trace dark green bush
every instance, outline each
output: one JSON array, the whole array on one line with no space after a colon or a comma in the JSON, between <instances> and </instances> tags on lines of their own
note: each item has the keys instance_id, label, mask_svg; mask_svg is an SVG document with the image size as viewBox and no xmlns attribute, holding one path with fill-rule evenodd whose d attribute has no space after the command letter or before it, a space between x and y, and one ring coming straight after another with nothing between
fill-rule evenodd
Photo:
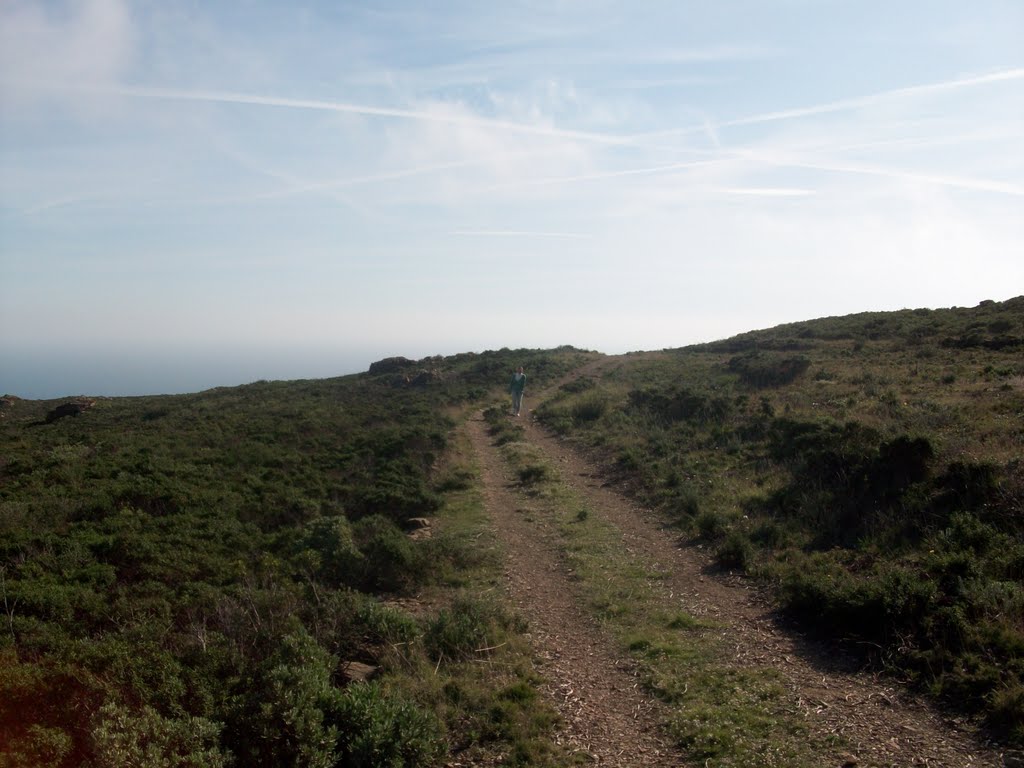
<instances>
[{"instance_id":1,"label":"dark green bush","mask_svg":"<svg viewBox=\"0 0 1024 768\"><path fill-rule=\"evenodd\" d=\"M362 556L362 570L359 577L359 584L364 589L379 592L398 592L416 583L421 577L425 564L414 545L392 520L381 515L374 515L358 520L353 527L353 539Z\"/></svg>"},{"instance_id":2,"label":"dark green bush","mask_svg":"<svg viewBox=\"0 0 1024 768\"><path fill-rule=\"evenodd\" d=\"M603 396L595 394L590 394L573 403L570 409L570 413L573 419L577 422L585 423L595 421L601 418L606 412L608 408L608 402Z\"/></svg>"},{"instance_id":3,"label":"dark green bush","mask_svg":"<svg viewBox=\"0 0 1024 768\"><path fill-rule=\"evenodd\" d=\"M712 510L706 510L699 513L696 517L696 524L698 533L701 538L707 540L716 540L726 533L727 525L725 517L722 513Z\"/></svg>"},{"instance_id":4,"label":"dark green bush","mask_svg":"<svg viewBox=\"0 0 1024 768\"><path fill-rule=\"evenodd\" d=\"M339 731L333 713L338 707L339 694L330 681L337 662L304 630L299 629L281 637L280 643L258 668L251 684L251 696L240 698L228 721L226 739L242 764L329 768L336 764Z\"/></svg>"},{"instance_id":5,"label":"dark green bush","mask_svg":"<svg viewBox=\"0 0 1024 768\"><path fill-rule=\"evenodd\" d=\"M517 474L521 484L525 486L531 486L536 485L549 479L551 475L550 471L546 465L536 464L531 464L519 469Z\"/></svg>"},{"instance_id":6,"label":"dark green bush","mask_svg":"<svg viewBox=\"0 0 1024 768\"><path fill-rule=\"evenodd\" d=\"M446 659L450 661L473 657L500 644L508 629L516 625L516 620L502 612L495 604L465 597L456 600L450 609L444 609L429 623L424 634L424 645L430 657L436 660Z\"/></svg>"},{"instance_id":7,"label":"dark green bush","mask_svg":"<svg viewBox=\"0 0 1024 768\"><path fill-rule=\"evenodd\" d=\"M754 559L754 548L749 538L743 532L736 530L731 530L715 551L716 560L720 566L724 568L746 572L752 567Z\"/></svg>"},{"instance_id":8,"label":"dark green bush","mask_svg":"<svg viewBox=\"0 0 1024 768\"><path fill-rule=\"evenodd\" d=\"M309 523L303 528L299 545L301 549L313 552L316 557L316 572L319 578L328 584L334 586L346 585L357 586L360 578L367 568L364 555L356 545L350 523L344 517L322 517Z\"/></svg>"},{"instance_id":9,"label":"dark green bush","mask_svg":"<svg viewBox=\"0 0 1024 768\"><path fill-rule=\"evenodd\" d=\"M800 356L782 356L755 351L731 358L728 364L728 369L737 375L742 383L755 388L776 387L791 383L806 372L810 366L810 359Z\"/></svg>"},{"instance_id":10,"label":"dark green bush","mask_svg":"<svg viewBox=\"0 0 1024 768\"><path fill-rule=\"evenodd\" d=\"M649 416L660 422L669 423L684 421L700 424L721 423L732 413L733 404L724 396L702 394L685 388L675 388L666 390L650 389L634 390L629 393L629 408Z\"/></svg>"},{"instance_id":11,"label":"dark green bush","mask_svg":"<svg viewBox=\"0 0 1024 768\"><path fill-rule=\"evenodd\" d=\"M91 738L96 764L109 768L135 768L140 765L149 768L223 768L231 764L230 758L219 747L220 726L212 721L194 717L175 719L162 717L153 707L146 706L139 710L132 710L120 703L110 701L95 714Z\"/></svg>"},{"instance_id":12,"label":"dark green bush","mask_svg":"<svg viewBox=\"0 0 1024 768\"><path fill-rule=\"evenodd\" d=\"M393 691L387 691L376 682L348 686L338 701L336 708L331 714L331 723L338 729L341 758L336 764L351 768L423 768L436 765L445 752L440 725L435 717Z\"/></svg>"},{"instance_id":13,"label":"dark green bush","mask_svg":"<svg viewBox=\"0 0 1024 768\"><path fill-rule=\"evenodd\" d=\"M812 626L828 627L844 636L868 640L884 647L896 639L919 634L924 619L935 602L937 590L931 581L910 570L882 563L874 563L860 573L854 573L832 555L821 554L813 557L801 558L785 569L780 586L780 595L783 608L792 615L809 620Z\"/></svg>"}]
</instances>

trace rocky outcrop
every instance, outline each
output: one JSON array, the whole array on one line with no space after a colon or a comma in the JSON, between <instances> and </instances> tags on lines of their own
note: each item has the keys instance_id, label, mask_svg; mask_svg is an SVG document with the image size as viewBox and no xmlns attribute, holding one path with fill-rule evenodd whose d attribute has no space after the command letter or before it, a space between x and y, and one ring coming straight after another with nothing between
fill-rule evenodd
<instances>
[{"instance_id":1,"label":"rocky outcrop","mask_svg":"<svg viewBox=\"0 0 1024 768\"><path fill-rule=\"evenodd\" d=\"M408 386L421 387L425 387L432 383L441 381L443 377L439 371L435 370L420 370L414 374L406 377L406 383Z\"/></svg>"},{"instance_id":2,"label":"rocky outcrop","mask_svg":"<svg viewBox=\"0 0 1024 768\"><path fill-rule=\"evenodd\" d=\"M371 375L377 375L399 373L408 367L415 364L413 360L400 356L386 358L372 363L367 371Z\"/></svg>"},{"instance_id":3,"label":"rocky outcrop","mask_svg":"<svg viewBox=\"0 0 1024 768\"><path fill-rule=\"evenodd\" d=\"M58 406L47 414L46 423L48 424L68 416L76 417L93 406L96 402L93 400L78 400L64 403Z\"/></svg>"}]
</instances>

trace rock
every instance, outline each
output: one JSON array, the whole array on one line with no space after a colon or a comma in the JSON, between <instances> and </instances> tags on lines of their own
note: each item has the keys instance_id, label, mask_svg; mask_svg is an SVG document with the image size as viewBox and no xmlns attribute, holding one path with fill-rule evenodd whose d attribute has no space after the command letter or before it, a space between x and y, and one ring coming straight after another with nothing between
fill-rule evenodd
<instances>
[{"instance_id":1,"label":"rock","mask_svg":"<svg viewBox=\"0 0 1024 768\"><path fill-rule=\"evenodd\" d=\"M76 417L93 406L96 402L92 400L83 400L64 403L58 406L53 410L49 412L46 418L46 423L51 423L59 419L69 416Z\"/></svg>"},{"instance_id":2,"label":"rock","mask_svg":"<svg viewBox=\"0 0 1024 768\"><path fill-rule=\"evenodd\" d=\"M362 682L366 682L374 678L378 671L378 667L371 665L355 661L349 661L341 663L340 668L341 675L347 683Z\"/></svg>"},{"instance_id":3,"label":"rock","mask_svg":"<svg viewBox=\"0 0 1024 768\"><path fill-rule=\"evenodd\" d=\"M428 518L417 517L406 520L403 527L411 539L418 539L429 538L432 536L431 523Z\"/></svg>"},{"instance_id":4,"label":"rock","mask_svg":"<svg viewBox=\"0 0 1024 768\"><path fill-rule=\"evenodd\" d=\"M414 363L413 360L400 356L386 358L370 364L368 372L371 375L378 375L398 372Z\"/></svg>"},{"instance_id":5,"label":"rock","mask_svg":"<svg viewBox=\"0 0 1024 768\"><path fill-rule=\"evenodd\" d=\"M407 382L409 386L420 387L424 387L434 382L440 381L443 377L438 370L421 370L413 376L407 378Z\"/></svg>"}]
</instances>

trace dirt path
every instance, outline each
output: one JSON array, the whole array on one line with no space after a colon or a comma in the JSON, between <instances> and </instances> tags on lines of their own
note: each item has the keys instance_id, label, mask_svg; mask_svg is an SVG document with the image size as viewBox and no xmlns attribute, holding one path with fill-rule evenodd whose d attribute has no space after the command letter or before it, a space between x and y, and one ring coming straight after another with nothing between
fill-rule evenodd
<instances>
[{"instance_id":1,"label":"dirt path","mask_svg":"<svg viewBox=\"0 0 1024 768\"><path fill-rule=\"evenodd\" d=\"M507 554L506 567L507 588L513 602L529 622L530 638L539 662L538 672L546 682L546 693L567 724L561 736L566 747L597 765L656 768L685 765L682 759L657 732L656 704L641 693L629 659L617 653L574 599L570 575L557 550L554 530L539 516L533 516L528 499L517 493L504 461L492 445L481 415L469 421L468 432L480 467L485 505Z\"/></svg>"},{"instance_id":2,"label":"dirt path","mask_svg":"<svg viewBox=\"0 0 1024 768\"><path fill-rule=\"evenodd\" d=\"M833 651L780 628L771 610L746 581L715 575L704 552L680 544L650 513L603 484L599 471L564 443L552 437L524 414L525 440L538 447L593 513L620 530L624 548L648 567L671 574L664 582L665 598L692 615L714 618L721 627L722 640L733 647L737 667L772 667L781 674L796 706L814 732L840 735L850 745L847 753L822 756L822 766L915 766L961 768L1004 765L999 753L975 741L965 724L946 718L893 684L859 671ZM662 766L686 764L657 733L658 705L640 692L628 658L615 650L587 616L577 609L571 576L557 553L554 530L530 516L529 502L515 492L500 455L492 445L480 416L470 422L469 431L480 463L487 508L509 555L507 574L510 594L530 623L535 647L544 664L540 671L550 682L549 692L568 723L567 737L573 746L592 755L598 764L620 766ZM541 402L542 393L534 395L533 402Z\"/></svg>"}]
</instances>

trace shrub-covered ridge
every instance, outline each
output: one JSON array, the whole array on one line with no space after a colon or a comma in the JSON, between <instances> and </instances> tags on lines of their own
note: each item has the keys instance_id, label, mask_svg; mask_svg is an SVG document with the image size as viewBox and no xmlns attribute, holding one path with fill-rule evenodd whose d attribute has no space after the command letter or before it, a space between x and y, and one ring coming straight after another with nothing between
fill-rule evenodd
<instances>
[{"instance_id":1,"label":"shrub-covered ridge","mask_svg":"<svg viewBox=\"0 0 1024 768\"><path fill-rule=\"evenodd\" d=\"M894 670L953 707L982 714L996 733L1018 744L1024 742L1024 400L1024 367L1019 348L1024 335L1024 297L1005 302L984 302L976 308L871 313L792 324L691 348L628 356L608 375L565 386L538 411L545 424L600 453L613 474L695 537L712 544L721 566L741 570L774 584L781 608L798 621Z\"/></svg>"},{"instance_id":2,"label":"shrub-covered ridge","mask_svg":"<svg viewBox=\"0 0 1024 768\"><path fill-rule=\"evenodd\" d=\"M471 593L456 600L454 626L445 607L445 588L461 592L487 563L475 539L446 534L414 539L404 531L409 519L476 509L467 489L472 472L453 463L453 412L505 382L514 365L528 365L540 383L578 363L582 352L508 350L404 363L431 376L396 376L394 370L320 381L266 382L175 397L104 398L76 417L46 421L55 403L5 398L0 437L0 766L281 766L436 765L449 750L492 749L496 754L527 742L551 723L499 698L505 686L531 684L515 636L523 628L495 605L477 611ZM452 649L483 636L504 655L494 671L462 661ZM439 605L412 615L386 602L432 590ZM377 672L367 683L350 683L347 671L356 661ZM503 709L501 726L486 720L491 705Z\"/></svg>"}]
</instances>

